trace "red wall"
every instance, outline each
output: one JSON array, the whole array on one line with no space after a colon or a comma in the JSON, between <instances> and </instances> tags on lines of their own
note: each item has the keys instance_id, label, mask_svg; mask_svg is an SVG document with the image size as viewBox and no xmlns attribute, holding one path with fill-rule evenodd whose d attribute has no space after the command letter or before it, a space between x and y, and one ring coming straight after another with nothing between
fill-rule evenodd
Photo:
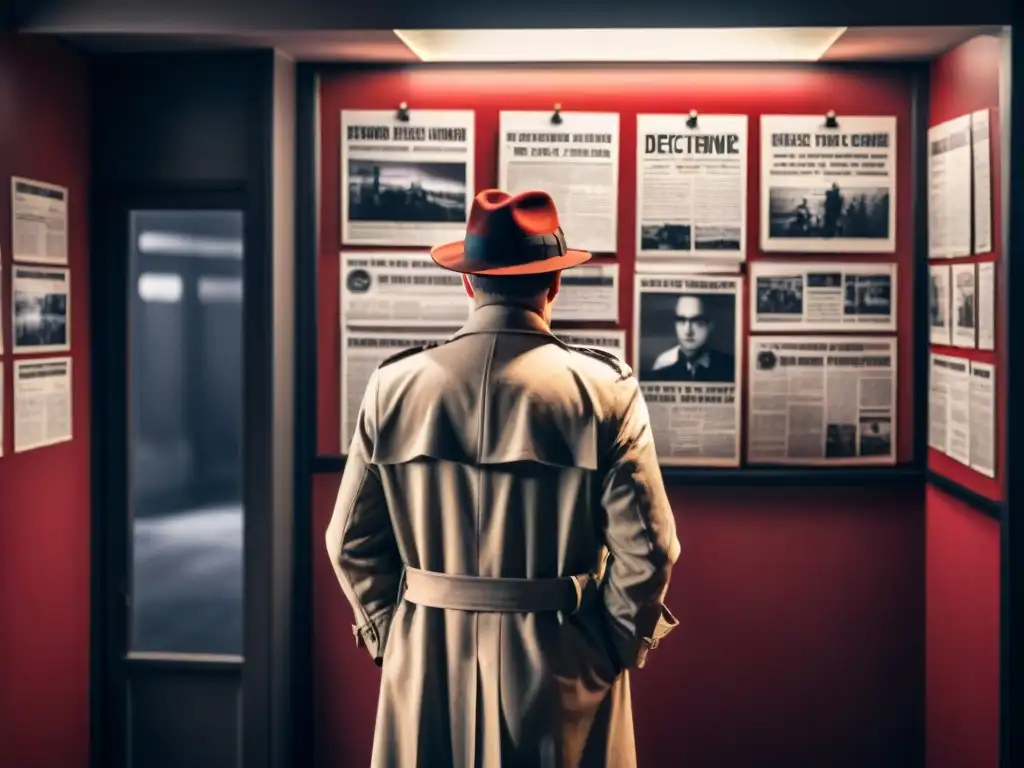
<instances>
[{"instance_id":1,"label":"red wall","mask_svg":"<svg viewBox=\"0 0 1024 768\"><path fill-rule=\"evenodd\" d=\"M934 487L928 488L926 498L927 605L926 624L927 753L929 768L995 768L998 764L999 716L999 522ZM983 108L992 108L993 168L994 254L951 261L955 263L993 260L1002 254L1000 155L999 151L998 76L1001 58L999 38L983 36L972 39L937 60L932 67L930 126ZM997 316L997 352L955 349L934 345L934 351L997 365L997 438L1000 444L996 479L987 478L935 450L929 450L929 468L988 498L1000 501L1005 473L1005 367L998 358L998 350L1006 349L1003 317Z\"/></svg>"},{"instance_id":2,"label":"red wall","mask_svg":"<svg viewBox=\"0 0 1024 768\"><path fill-rule=\"evenodd\" d=\"M0 361L5 373L3 420L4 456L0 458L0 713L0 765L15 768L74 768L88 765L89 723L90 575L90 399L87 202L89 166L88 78L85 59L58 42L0 35L0 246L3 270L2 313L5 351ZM71 268L73 441L20 454L13 454L11 322L10 293L10 175L24 176L69 186L69 264Z\"/></svg>"},{"instance_id":3,"label":"red wall","mask_svg":"<svg viewBox=\"0 0 1024 768\"><path fill-rule=\"evenodd\" d=\"M672 749L672 765L853 767L914 765L919 758L923 715L923 489L681 488L670 490L684 547L668 601L684 625L633 680L635 717L641 766L664 764L665 749ZM901 386L898 449L900 462L911 460L913 395L913 232L911 212L909 78L903 74L787 67L482 68L476 67L351 72L326 76L321 89L322 178L319 260L318 441L321 454L339 453L339 142L341 109L395 109L401 100L416 108L476 109L476 186L496 186L498 112L502 109L547 110L557 101L567 110L619 112L621 123L619 245L622 327L629 328L633 305L636 114L646 112L748 113L750 120L748 257L758 260L759 115L771 113L894 115L899 119L897 256L857 258L866 261L899 261ZM317 765L362 767L369 759L379 672L352 641L350 612L324 553L323 535L331 513L338 476L314 477L314 619Z\"/></svg>"}]
</instances>

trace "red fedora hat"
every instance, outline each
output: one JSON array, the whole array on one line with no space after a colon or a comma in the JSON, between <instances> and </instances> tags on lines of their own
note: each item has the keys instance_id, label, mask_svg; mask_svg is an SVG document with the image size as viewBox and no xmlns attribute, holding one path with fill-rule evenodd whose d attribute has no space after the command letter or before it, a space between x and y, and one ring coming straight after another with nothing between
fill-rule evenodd
<instances>
[{"instance_id":1,"label":"red fedora hat","mask_svg":"<svg viewBox=\"0 0 1024 768\"><path fill-rule=\"evenodd\" d=\"M590 252L567 248L553 200L546 192L527 191L513 196L497 189L480 191L473 201L467 225L467 232L464 240L431 248L431 258L442 268L461 273L487 275L515 275L538 274L563 270L582 264L591 258Z\"/></svg>"}]
</instances>

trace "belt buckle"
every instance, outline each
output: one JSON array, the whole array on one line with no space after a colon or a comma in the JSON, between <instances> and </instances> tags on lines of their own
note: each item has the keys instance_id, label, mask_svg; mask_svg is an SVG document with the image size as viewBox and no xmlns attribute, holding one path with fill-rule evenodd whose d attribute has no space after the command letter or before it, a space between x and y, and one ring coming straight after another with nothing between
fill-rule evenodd
<instances>
[{"instance_id":1,"label":"belt buckle","mask_svg":"<svg viewBox=\"0 0 1024 768\"><path fill-rule=\"evenodd\" d=\"M583 600L587 589L591 587L597 580L596 574L590 573L583 577L579 577L575 575L570 576L576 591L576 604L572 614L578 613L583 608Z\"/></svg>"},{"instance_id":2,"label":"belt buckle","mask_svg":"<svg viewBox=\"0 0 1024 768\"><path fill-rule=\"evenodd\" d=\"M576 599L576 604L570 615L578 613L582 606L582 602L584 587L577 576L573 575L570 578L575 589Z\"/></svg>"}]
</instances>

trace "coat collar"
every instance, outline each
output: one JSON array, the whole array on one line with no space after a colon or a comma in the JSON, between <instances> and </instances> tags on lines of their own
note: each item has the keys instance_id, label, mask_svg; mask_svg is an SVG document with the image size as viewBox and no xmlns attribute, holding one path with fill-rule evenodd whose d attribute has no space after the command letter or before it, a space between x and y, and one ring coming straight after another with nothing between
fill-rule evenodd
<instances>
[{"instance_id":1,"label":"coat collar","mask_svg":"<svg viewBox=\"0 0 1024 768\"><path fill-rule=\"evenodd\" d=\"M483 305L475 309L466 323L452 338L456 338L470 334L502 332L539 334L555 339L550 329L537 312L520 305L505 303Z\"/></svg>"}]
</instances>

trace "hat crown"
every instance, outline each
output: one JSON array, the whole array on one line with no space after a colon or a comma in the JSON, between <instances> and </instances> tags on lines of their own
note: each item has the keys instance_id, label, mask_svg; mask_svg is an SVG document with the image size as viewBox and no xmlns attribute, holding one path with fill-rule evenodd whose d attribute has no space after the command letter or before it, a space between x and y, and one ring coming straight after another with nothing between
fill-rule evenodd
<instances>
[{"instance_id":1,"label":"hat crown","mask_svg":"<svg viewBox=\"0 0 1024 768\"><path fill-rule=\"evenodd\" d=\"M526 191L515 195L496 189L486 189L477 194L472 203L467 221L465 240L433 247L430 255L440 267L462 273L496 275L536 274L563 270L582 264L592 256L587 251L568 248L560 226L556 206L550 195L541 191Z\"/></svg>"},{"instance_id":2,"label":"hat crown","mask_svg":"<svg viewBox=\"0 0 1024 768\"><path fill-rule=\"evenodd\" d=\"M527 263L564 254L566 250L565 241L560 228L556 206L550 195L541 191L528 191L514 195L495 189L481 191L474 199L467 224L466 253L469 258L508 266Z\"/></svg>"}]
</instances>

